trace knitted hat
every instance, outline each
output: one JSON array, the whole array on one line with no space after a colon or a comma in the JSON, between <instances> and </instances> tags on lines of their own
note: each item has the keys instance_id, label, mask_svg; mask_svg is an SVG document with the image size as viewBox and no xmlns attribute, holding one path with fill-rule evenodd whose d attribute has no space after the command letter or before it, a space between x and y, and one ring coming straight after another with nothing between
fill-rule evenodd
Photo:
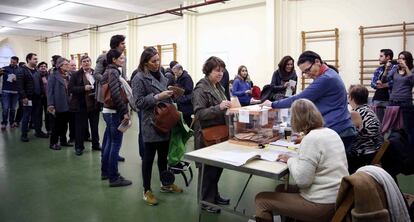
<instances>
[{"instance_id":1,"label":"knitted hat","mask_svg":"<svg viewBox=\"0 0 414 222\"><path fill-rule=\"evenodd\" d=\"M61 57L57 59L56 64L56 68L60 68L64 63L65 61L68 62L69 62L69 60L63 57Z\"/></svg>"}]
</instances>

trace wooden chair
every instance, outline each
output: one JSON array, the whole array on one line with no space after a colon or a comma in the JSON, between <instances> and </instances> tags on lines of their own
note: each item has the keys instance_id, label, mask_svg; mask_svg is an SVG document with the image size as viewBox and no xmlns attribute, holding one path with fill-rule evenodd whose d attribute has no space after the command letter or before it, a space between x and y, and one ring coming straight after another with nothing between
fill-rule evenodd
<instances>
[{"instance_id":1,"label":"wooden chair","mask_svg":"<svg viewBox=\"0 0 414 222\"><path fill-rule=\"evenodd\" d=\"M378 150L371 163L373 165L379 165L381 164L381 160L384 154L388 148L390 143L388 140L385 140L383 144L381 146L379 150Z\"/></svg>"}]
</instances>

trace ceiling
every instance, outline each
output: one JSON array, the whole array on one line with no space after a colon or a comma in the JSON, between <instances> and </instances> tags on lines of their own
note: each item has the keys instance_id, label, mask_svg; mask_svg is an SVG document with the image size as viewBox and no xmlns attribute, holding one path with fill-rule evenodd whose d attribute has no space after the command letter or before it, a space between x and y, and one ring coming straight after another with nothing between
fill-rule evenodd
<instances>
[{"instance_id":1,"label":"ceiling","mask_svg":"<svg viewBox=\"0 0 414 222\"><path fill-rule=\"evenodd\" d=\"M130 16L135 17L179 7L183 0L90 0L86 1L82 0L39 0L35 1L29 0L0 0L0 34L20 35L42 37L48 37L77 30L93 26L106 24L126 19ZM165 19L177 17L170 14L156 17L158 19L163 16Z\"/></svg>"}]
</instances>

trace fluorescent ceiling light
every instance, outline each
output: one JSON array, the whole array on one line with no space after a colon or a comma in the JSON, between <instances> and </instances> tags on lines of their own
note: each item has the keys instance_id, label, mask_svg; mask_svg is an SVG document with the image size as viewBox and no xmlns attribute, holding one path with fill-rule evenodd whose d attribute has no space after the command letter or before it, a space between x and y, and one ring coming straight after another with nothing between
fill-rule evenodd
<instances>
[{"instance_id":1,"label":"fluorescent ceiling light","mask_svg":"<svg viewBox=\"0 0 414 222\"><path fill-rule=\"evenodd\" d=\"M0 27L0 33L6 32L12 30L13 28L6 27L2 27L1 29Z\"/></svg>"},{"instance_id":2,"label":"fluorescent ceiling light","mask_svg":"<svg viewBox=\"0 0 414 222\"><path fill-rule=\"evenodd\" d=\"M39 11L46 11L54 8L65 3L66 2L60 1L51 1L47 3L42 5L36 9Z\"/></svg>"},{"instance_id":3,"label":"fluorescent ceiling light","mask_svg":"<svg viewBox=\"0 0 414 222\"><path fill-rule=\"evenodd\" d=\"M61 13L69 11L74 8L78 7L80 5L69 2L64 2L64 4L61 4L56 6L49 10L48 11L48 12L53 13Z\"/></svg>"},{"instance_id":4,"label":"fluorescent ceiling light","mask_svg":"<svg viewBox=\"0 0 414 222\"><path fill-rule=\"evenodd\" d=\"M27 17L18 21L17 22L18 24L33 23L39 20L40 19L38 19L31 17Z\"/></svg>"}]
</instances>

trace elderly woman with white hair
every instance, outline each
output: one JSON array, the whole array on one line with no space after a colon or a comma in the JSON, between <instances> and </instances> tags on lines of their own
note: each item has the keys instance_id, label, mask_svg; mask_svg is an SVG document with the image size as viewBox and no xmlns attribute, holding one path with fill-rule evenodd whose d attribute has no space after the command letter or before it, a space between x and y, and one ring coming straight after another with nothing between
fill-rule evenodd
<instances>
[{"instance_id":1,"label":"elderly woman with white hair","mask_svg":"<svg viewBox=\"0 0 414 222\"><path fill-rule=\"evenodd\" d=\"M61 57L56 60L56 70L54 70L53 74L49 76L48 83L48 91L47 95L48 107L48 112L54 115L55 117L50 139L50 149L56 150L60 150L62 148L59 146L71 146L73 145L68 143L66 135L70 118L69 107L69 90L68 92L69 79L67 73L70 69L69 60L65 58ZM60 137L60 145L58 143Z\"/></svg>"},{"instance_id":2,"label":"elderly woman with white hair","mask_svg":"<svg viewBox=\"0 0 414 222\"><path fill-rule=\"evenodd\" d=\"M273 221L273 217L272 212L274 211L284 216L302 221L330 221L335 211L335 205L337 193L339 189L342 177L348 176L347 161L344 146L340 137L336 132L328 128L324 127L324 122L321 114L316 107L310 100L304 99L298 99L292 105L291 110L292 116L291 122L293 131L298 132L303 132L305 135L301 142L299 150L299 155L295 157L283 154L278 157L278 161L286 162L290 173L296 183L296 186L291 186L287 191L282 189L284 187L279 185L275 192L261 192L256 197L256 222L269 222Z\"/></svg>"}]
</instances>

